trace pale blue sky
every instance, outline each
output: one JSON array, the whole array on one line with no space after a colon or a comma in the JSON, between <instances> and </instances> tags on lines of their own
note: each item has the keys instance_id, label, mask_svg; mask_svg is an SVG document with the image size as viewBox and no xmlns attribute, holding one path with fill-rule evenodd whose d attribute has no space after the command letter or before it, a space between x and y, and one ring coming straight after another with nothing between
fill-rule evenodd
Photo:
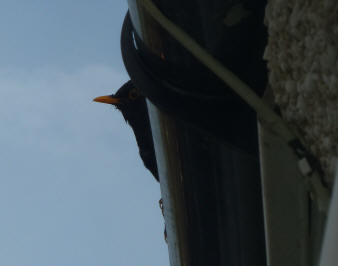
<instances>
[{"instance_id":1,"label":"pale blue sky","mask_svg":"<svg viewBox=\"0 0 338 266\"><path fill-rule=\"evenodd\" d=\"M0 265L9 266L90 266L168 265L167 247L163 238L163 219L158 204L160 197L159 186L148 171L143 167L132 131L117 111L111 107L90 102L93 97L113 92L128 79L121 60L119 42L121 25L127 8L126 0L74 1L2 0L0 11L0 209Z\"/></svg>"}]
</instances>

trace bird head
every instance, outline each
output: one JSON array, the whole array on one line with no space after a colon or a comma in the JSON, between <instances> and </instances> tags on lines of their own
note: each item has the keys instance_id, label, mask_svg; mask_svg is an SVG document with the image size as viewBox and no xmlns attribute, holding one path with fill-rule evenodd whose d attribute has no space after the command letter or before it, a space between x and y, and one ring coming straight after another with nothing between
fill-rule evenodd
<instances>
[{"instance_id":1,"label":"bird head","mask_svg":"<svg viewBox=\"0 0 338 266\"><path fill-rule=\"evenodd\" d=\"M124 117L127 122L132 122L134 116L140 115L140 113L146 112L146 105L144 96L142 96L137 88L133 85L131 81L127 81L115 94L97 97L92 101L103 103L110 104L114 105L117 109L121 111Z\"/></svg>"}]
</instances>

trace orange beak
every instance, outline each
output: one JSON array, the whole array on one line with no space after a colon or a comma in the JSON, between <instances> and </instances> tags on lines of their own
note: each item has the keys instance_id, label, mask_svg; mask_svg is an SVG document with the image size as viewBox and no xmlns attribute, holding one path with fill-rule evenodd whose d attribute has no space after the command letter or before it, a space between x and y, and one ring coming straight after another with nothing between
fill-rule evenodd
<instances>
[{"instance_id":1,"label":"orange beak","mask_svg":"<svg viewBox=\"0 0 338 266\"><path fill-rule=\"evenodd\" d=\"M110 95L106 95L108 96L102 96L94 98L93 101L102 103L111 104L115 105L120 103L121 102L119 98L116 98Z\"/></svg>"}]
</instances>

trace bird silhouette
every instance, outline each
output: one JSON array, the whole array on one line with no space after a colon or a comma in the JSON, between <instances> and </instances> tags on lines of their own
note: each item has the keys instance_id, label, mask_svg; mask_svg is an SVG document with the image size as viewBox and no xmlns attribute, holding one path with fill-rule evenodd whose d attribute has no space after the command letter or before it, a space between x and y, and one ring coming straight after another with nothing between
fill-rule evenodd
<instances>
[{"instance_id":1,"label":"bird silhouette","mask_svg":"<svg viewBox=\"0 0 338 266\"><path fill-rule=\"evenodd\" d=\"M157 181L159 181L157 166L152 135L150 123L146 101L144 96L141 95L139 90L135 87L131 81L127 81L115 94L110 95L97 97L93 101L102 103L111 104L115 106L122 114L125 120L131 127L133 131L138 145L139 151L140 156L145 166L152 174Z\"/></svg>"}]
</instances>

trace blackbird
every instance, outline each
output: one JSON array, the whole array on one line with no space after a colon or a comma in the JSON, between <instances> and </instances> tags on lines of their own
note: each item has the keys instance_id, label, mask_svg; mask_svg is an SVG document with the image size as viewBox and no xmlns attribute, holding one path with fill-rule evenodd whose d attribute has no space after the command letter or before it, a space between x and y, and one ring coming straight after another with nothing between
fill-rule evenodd
<instances>
[{"instance_id":1,"label":"blackbird","mask_svg":"<svg viewBox=\"0 0 338 266\"><path fill-rule=\"evenodd\" d=\"M133 130L139 149L139 153L142 160L145 166L152 174L157 181L159 181L157 166L152 135L150 123L146 101L144 96L141 95L139 90L135 87L131 81L127 81L115 94L110 95L97 97L92 101L110 104L114 105L122 114L126 122L130 125Z\"/></svg>"}]
</instances>

